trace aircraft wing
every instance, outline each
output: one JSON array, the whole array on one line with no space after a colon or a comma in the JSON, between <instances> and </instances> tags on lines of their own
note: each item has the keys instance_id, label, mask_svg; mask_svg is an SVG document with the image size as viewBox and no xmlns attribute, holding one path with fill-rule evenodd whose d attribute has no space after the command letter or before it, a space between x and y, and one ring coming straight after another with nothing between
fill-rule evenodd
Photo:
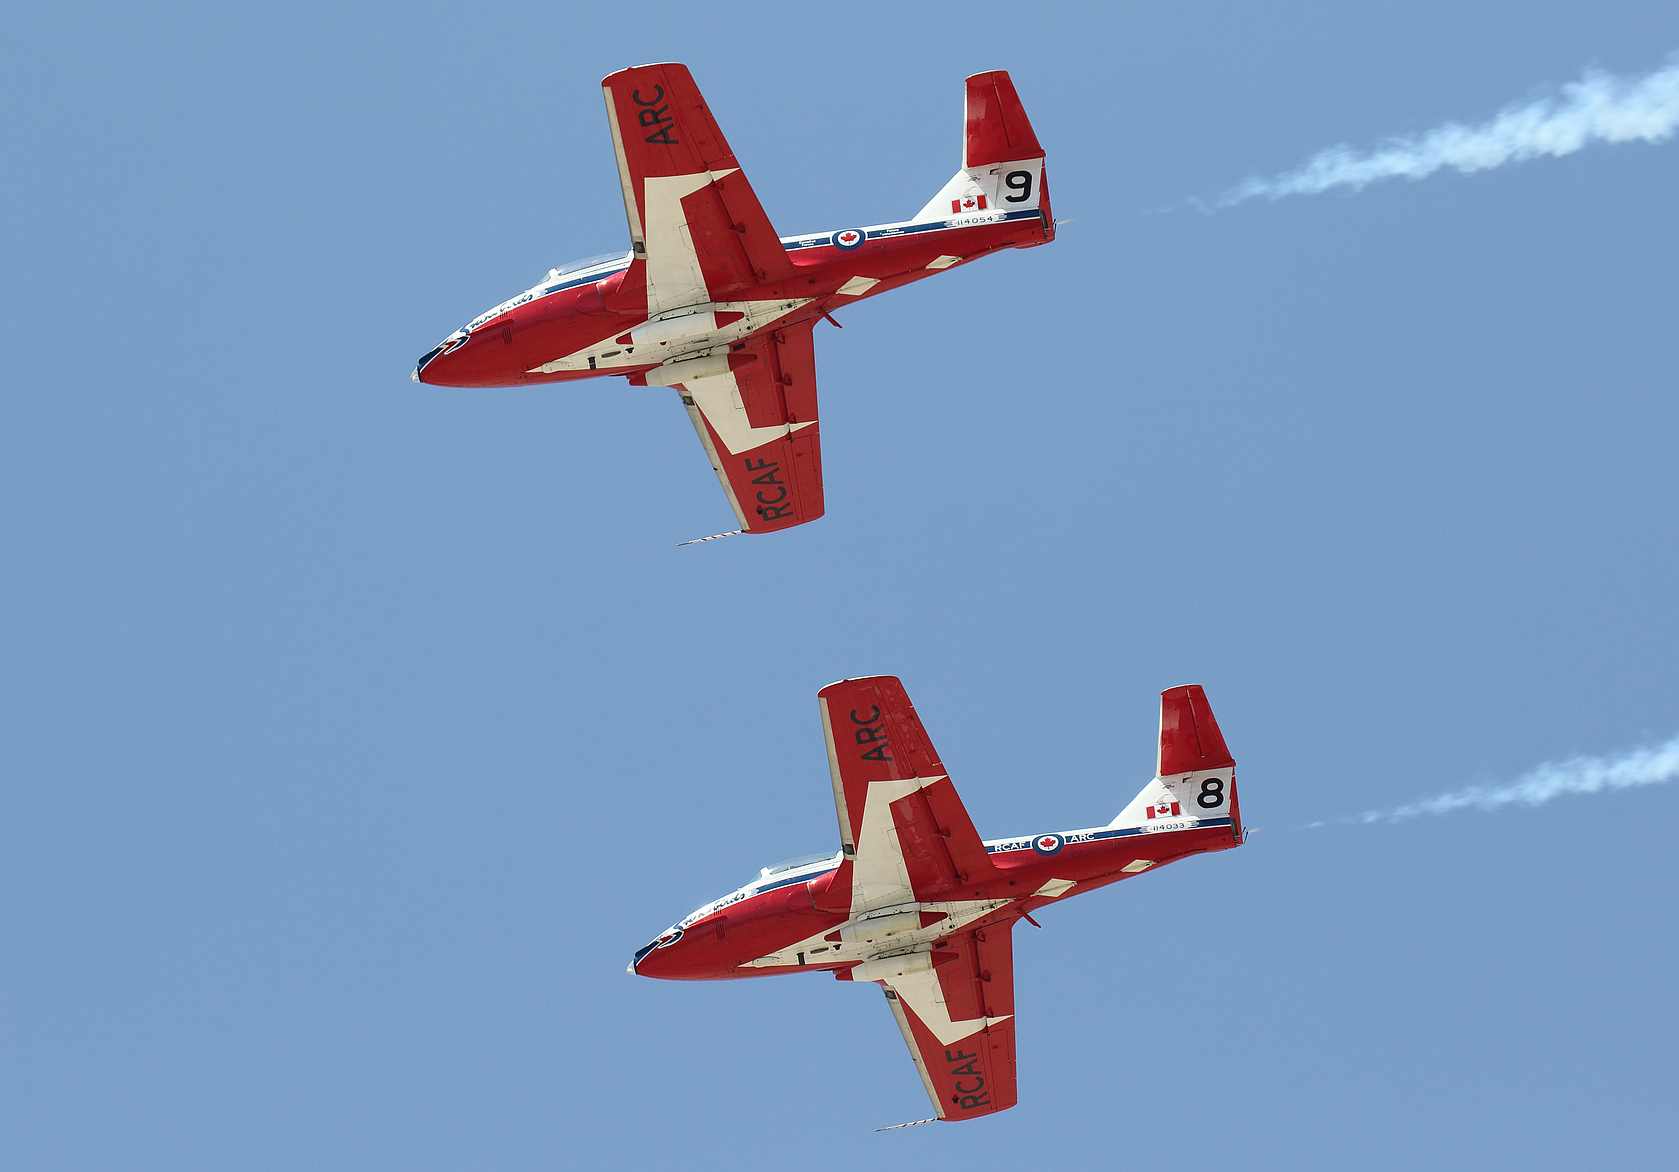
<instances>
[{"instance_id":1,"label":"aircraft wing","mask_svg":"<svg viewBox=\"0 0 1679 1172\"><path fill-rule=\"evenodd\" d=\"M885 978L886 997L940 1119L950 1121L967 1119L1004 1110L1016 1104L1016 1087L1011 924L966 931L931 954L931 966Z\"/></svg>"},{"instance_id":2,"label":"aircraft wing","mask_svg":"<svg viewBox=\"0 0 1679 1172\"><path fill-rule=\"evenodd\" d=\"M995 877L995 868L898 678L885 676L841 681L818 692L844 856L825 897L831 906L854 913L906 902L957 899L963 886Z\"/></svg>"},{"instance_id":3,"label":"aircraft wing","mask_svg":"<svg viewBox=\"0 0 1679 1172\"><path fill-rule=\"evenodd\" d=\"M785 250L685 65L665 63L629 68L606 77L602 83L635 258L624 283L644 282L649 317L668 309L704 303L731 301L735 292L791 276L793 269Z\"/></svg>"},{"instance_id":4,"label":"aircraft wing","mask_svg":"<svg viewBox=\"0 0 1679 1172\"><path fill-rule=\"evenodd\" d=\"M743 531L760 534L818 519L824 513L812 322L756 335L729 356L730 369L722 375L690 379L677 385L694 426Z\"/></svg>"}]
</instances>

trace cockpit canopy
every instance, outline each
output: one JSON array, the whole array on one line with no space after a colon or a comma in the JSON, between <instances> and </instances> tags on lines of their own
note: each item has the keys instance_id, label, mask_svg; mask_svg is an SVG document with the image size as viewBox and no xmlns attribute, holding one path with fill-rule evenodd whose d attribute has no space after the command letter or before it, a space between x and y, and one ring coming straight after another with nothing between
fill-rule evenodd
<instances>
[{"instance_id":1,"label":"cockpit canopy","mask_svg":"<svg viewBox=\"0 0 1679 1172\"><path fill-rule=\"evenodd\" d=\"M550 270L541 283L550 283L564 276L604 265L610 262L628 261L632 254L627 251L622 253L616 252L595 255L565 263Z\"/></svg>"},{"instance_id":2,"label":"cockpit canopy","mask_svg":"<svg viewBox=\"0 0 1679 1172\"><path fill-rule=\"evenodd\" d=\"M806 868L818 863L836 861L842 856L840 851L810 854L798 856L761 869L759 874L743 885L749 887L759 885L783 874Z\"/></svg>"}]
</instances>

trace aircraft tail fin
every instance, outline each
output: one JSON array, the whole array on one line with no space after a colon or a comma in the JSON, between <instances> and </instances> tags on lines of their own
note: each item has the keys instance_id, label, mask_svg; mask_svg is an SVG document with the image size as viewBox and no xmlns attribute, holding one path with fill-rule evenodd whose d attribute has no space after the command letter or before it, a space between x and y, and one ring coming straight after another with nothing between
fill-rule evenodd
<instances>
[{"instance_id":1,"label":"aircraft tail fin","mask_svg":"<svg viewBox=\"0 0 1679 1172\"><path fill-rule=\"evenodd\" d=\"M1163 829L1229 824L1236 843L1243 837L1235 779L1235 764L1200 685L1188 685L1169 689L1162 693L1159 750L1156 775L1113 822L1109 828L1157 826Z\"/></svg>"},{"instance_id":2,"label":"aircraft tail fin","mask_svg":"<svg viewBox=\"0 0 1679 1172\"><path fill-rule=\"evenodd\" d=\"M974 75L966 79L963 159L962 168L910 222L918 223L972 216L974 224L1004 219L1009 212L1036 211L1042 219L1045 243L1054 237L1043 151L1007 71L998 70Z\"/></svg>"},{"instance_id":3,"label":"aircraft tail fin","mask_svg":"<svg viewBox=\"0 0 1679 1172\"><path fill-rule=\"evenodd\" d=\"M965 115L964 166L970 168L984 167L1013 160L1043 158L1044 154L1007 71L991 71L966 78Z\"/></svg>"}]
</instances>

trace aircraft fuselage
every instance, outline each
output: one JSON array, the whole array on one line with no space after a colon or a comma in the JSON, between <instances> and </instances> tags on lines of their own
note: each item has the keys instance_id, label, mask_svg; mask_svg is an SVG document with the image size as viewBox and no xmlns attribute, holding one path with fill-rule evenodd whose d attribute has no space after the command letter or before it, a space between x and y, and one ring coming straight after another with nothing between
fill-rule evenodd
<instances>
[{"instance_id":1,"label":"aircraft fuselage","mask_svg":"<svg viewBox=\"0 0 1679 1172\"><path fill-rule=\"evenodd\" d=\"M645 261L629 256L572 274L551 273L548 280L482 314L419 361L414 379L427 384L457 387L503 387L621 375L662 386L656 368L740 349L753 335L816 319L843 307L1003 249L1032 247L1054 239L1045 199L1045 210L980 212L932 222L908 222L781 238L796 273L790 278L766 284L742 283L711 293L724 299L664 307L658 303L656 282L650 305Z\"/></svg>"},{"instance_id":2,"label":"aircraft fuselage","mask_svg":"<svg viewBox=\"0 0 1679 1172\"><path fill-rule=\"evenodd\" d=\"M643 976L682 980L734 979L812 970L833 971L838 979L870 980L872 958L938 950L944 934L1006 924L1047 904L1102 887L1169 862L1238 845L1232 817L1169 817L1147 827L1098 828L985 842L998 876L987 882L948 891L946 897L855 912L843 904L849 893L829 895L840 857L767 876L693 912L639 952L630 971Z\"/></svg>"}]
</instances>

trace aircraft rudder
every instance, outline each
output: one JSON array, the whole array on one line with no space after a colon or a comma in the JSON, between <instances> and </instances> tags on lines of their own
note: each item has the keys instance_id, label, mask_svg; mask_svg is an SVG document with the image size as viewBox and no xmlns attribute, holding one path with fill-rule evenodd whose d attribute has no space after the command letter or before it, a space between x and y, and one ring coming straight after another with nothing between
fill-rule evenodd
<instances>
[{"instance_id":1,"label":"aircraft rudder","mask_svg":"<svg viewBox=\"0 0 1679 1172\"><path fill-rule=\"evenodd\" d=\"M1007 71L996 70L972 75L966 79L965 107L964 168L975 169L1011 161L1044 158L1044 153Z\"/></svg>"},{"instance_id":2,"label":"aircraft rudder","mask_svg":"<svg viewBox=\"0 0 1679 1172\"><path fill-rule=\"evenodd\" d=\"M1185 685L1167 689L1161 694L1160 739L1157 775L1162 776L1235 766L1201 685Z\"/></svg>"}]
</instances>

